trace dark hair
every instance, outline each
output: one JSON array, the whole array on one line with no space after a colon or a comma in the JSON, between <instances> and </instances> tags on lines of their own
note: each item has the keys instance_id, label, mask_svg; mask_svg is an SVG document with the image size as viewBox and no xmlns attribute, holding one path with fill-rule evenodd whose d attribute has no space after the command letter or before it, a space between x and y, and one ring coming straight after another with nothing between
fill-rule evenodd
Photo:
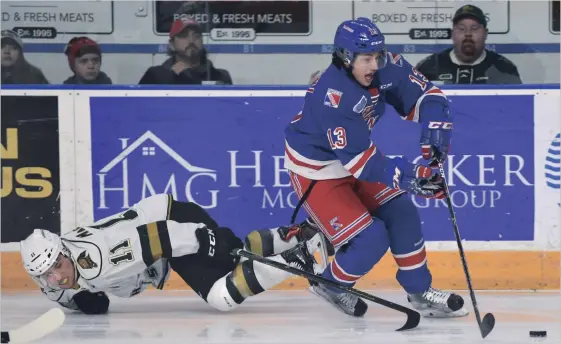
<instances>
[{"instance_id":1,"label":"dark hair","mask_svg":"<svg viewBox=\"0 0 561 344\"><path fill-rule=\"evenodd\" d=\"M345 64L341 58L334 52L332 54L332 63L335 67L339 69L343 68L346 70L348 78L355 79L354 75L352 73L352 66L346 67Z\"/></svg>"},{"instance_id":2,"label":"dark hair","mask_svg":"<svg viewBox=\"0 0 561 344\"><path fill-rule=\"evenodd\" d=\"M334 51L332 54L332 64L336 66L339 69L344 68L345 66L344 62L341 59Z\"/></svg>"}]
</instances>

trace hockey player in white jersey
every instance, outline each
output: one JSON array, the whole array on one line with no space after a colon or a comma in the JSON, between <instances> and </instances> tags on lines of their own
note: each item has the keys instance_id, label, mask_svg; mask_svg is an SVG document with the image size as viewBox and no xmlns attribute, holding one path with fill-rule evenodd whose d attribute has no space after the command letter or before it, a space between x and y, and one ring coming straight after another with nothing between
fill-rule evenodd
<instances>
[{"instance_id":1,"label":"hockey player in white jersey","mask_svg":"<svg viewBox=\"0 0 561 344\"><path fill-rule=\"evenodd\" d=\"M161 194L144 199L126 211L101 220L90 226L77 228L60 236L38 228L27 238L21 242L21 253L24 267L48 298L69 309L80 310L87 314L102 314L108 312L109 300L107 293L126 298L135 296L151 285L162 290L172 268L200 296L213 308L224 311L233 309L249 297L267 290L290 276L287 272L249 260L240 260L231 255L232 249L245 247L243 243L229 228L219 226L206 211L194 203L176 201L169 195ZM281 227L275 230L254 231L247 236L246 243L254 252L268 255L273 251L288 250L270 259L309 271L313 270L313 252L321 246L321 239L313 231L305 238L303 226ZM260 241L261 236L266 238L264 246Z\"/></svg>"}]
</instances>

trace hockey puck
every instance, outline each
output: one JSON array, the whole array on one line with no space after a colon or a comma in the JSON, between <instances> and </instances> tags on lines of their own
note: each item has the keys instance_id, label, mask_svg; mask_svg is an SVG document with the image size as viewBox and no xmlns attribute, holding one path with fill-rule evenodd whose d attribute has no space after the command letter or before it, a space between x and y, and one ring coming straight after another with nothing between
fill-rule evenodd
<instances>
[{"instance_id":1,"label":"hockey puck","mask_svg":"<svg viewBox=\"0 0 561 344\"><path fill-rule=\"evenodd\" d=\"M547 331L529 331L530 337L546 337L547 335Z\"/></svg>"}]
</instances>

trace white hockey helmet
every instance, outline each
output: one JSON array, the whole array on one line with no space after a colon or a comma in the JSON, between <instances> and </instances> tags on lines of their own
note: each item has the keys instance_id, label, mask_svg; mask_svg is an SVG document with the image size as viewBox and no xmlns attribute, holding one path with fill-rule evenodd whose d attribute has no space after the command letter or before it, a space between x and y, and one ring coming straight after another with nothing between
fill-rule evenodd
<instances>
[{"instance_id":1,"label":"white hockey helmet","mask_svg":"<svg viewBox=\"0 0 561 344\"><path fill-rule=\"evenodd\" d=\"M60 236L49 231L41 229L35 229L33 233L20 243L20 251L25 270L32 276L36 277L40 276L49 270L54 265L58 258L60 253L63 253L64 247Z\"/></svg>"}]
</instances>

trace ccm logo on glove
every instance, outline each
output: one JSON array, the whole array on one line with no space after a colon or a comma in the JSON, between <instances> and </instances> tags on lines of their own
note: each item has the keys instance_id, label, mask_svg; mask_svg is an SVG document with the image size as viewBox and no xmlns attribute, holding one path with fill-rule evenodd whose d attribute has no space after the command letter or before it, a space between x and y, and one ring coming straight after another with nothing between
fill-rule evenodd
<instances>
[{"instance_id":1,"label":"ccm logo on glove","mask_svg":"<svg viewBox=\"0 0 561 344\"><path fill-rule=\"evenodd\" d=\"M428 123L428 128L431 129L438 129L451 130L453 125L451 122L446 122L432 121Z\"/></svg>"},{"instance_id":2,"label":"ccm logo on glove","mask_svg":"<svg viewBox=\"0 0 561 344\"><path fill-rule=\"evenodd\" d=\"M216 241L214 231L211 229L207 228L209 239L209 249L208 254L210 257L214 257L215 251L215 247Z\"/></svg>"}]
</instances>

